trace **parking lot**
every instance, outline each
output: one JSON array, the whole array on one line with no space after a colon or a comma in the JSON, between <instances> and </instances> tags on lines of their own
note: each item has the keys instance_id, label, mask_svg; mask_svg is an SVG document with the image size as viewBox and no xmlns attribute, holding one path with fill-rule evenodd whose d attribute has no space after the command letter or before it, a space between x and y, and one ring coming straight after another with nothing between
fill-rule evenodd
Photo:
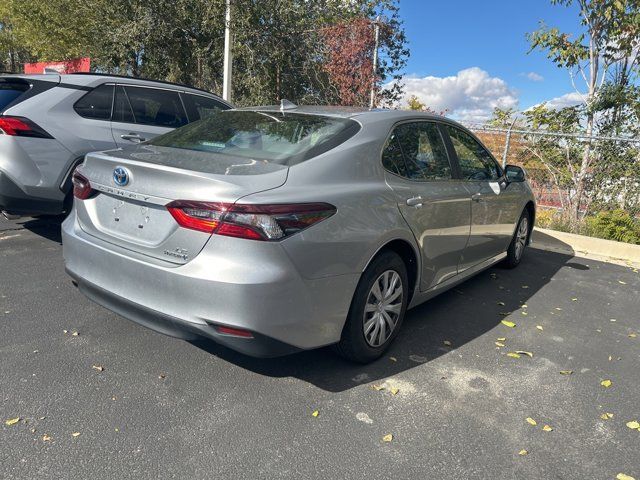
<instances>
[{"instance_id":1,"label":"parking lot","mask_svg":"<svg viewBox=\"0 0 640 480\"><path fill-rule=\"evenodd\" d=\"M63 271L58 219L0 220L0 478L364 478L497 478L614 479L620 472L640 479L640 431L625 424L639 419L640 351L640 275L636 269L530 249L518 269L493 268L410 312L396 342L382 359L367 366L348 364L325 349L274 359L252 359L207 342L189 343L164 336L136 325L84 299ZM12 426L4 422L20 417Z\"/></svg>"}]
</instances>

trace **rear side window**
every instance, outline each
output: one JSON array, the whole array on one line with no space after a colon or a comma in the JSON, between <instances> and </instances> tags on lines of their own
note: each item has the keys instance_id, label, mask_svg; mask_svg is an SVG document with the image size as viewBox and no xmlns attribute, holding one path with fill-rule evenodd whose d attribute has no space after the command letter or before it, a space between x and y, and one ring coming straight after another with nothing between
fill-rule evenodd
<instances>
[{"instance_id":1,"label":"rear side window","mask_svg":"<svg viewBox=\"0 0 640 480\"><path fill-rule=\"evenodd\" d=\"M339 145L358 132L360 127L358 123L350 119L294 113L227 110L214 113L205 119L158 137L148 143L152 145L213 153L212 162L218 155L247 158L256 161L265 161L283 165L293 165L319 155Z\"/></svg>"},{"instance_id":2,"label":"rear side window","mask_svg":"<svg viewBox=\"0 0 640 480\"><path fill-rule=\"evenodd\" d=\"M446 180L451 179L451 168L445 145L437 125L431 122L413 122L399 125L394 130L383 153L383 166L393 173L412 180L423 181Z\"/></svg>"},{"instance_id":3,"label":"rear side window","mask_svg":"<svg viewBox=\"0 0 640 480\"><path fill-rule=\"evenodd\" d=\"M6 79L0 79L0 111L4 110L7 106L13 102L24 93L30 89L30 84L22 80Z\"/></svg>"},{"instance_id":4,"label":"rear side window","mask_svg":"<svg viewBox=\"0 0 640 480\"><path fill-rule=\"evenodd\" d=\"M186 115L178 92L140 87L125 86L124 90L132 108L135 123L162 127L175 128L188 124Z\"/></svg>"},{"instance_id":5,"label":"rear side window","mask_svg":"<svg viewBox=\"0 0 640 480\"><path fill-rule=\"evenodd\" d=\"M74 110L81 116L85 118L101 120L110 120L113 100L113 93L114 85L104 84L95 88L84 96L74 104Z\"/></svg>"},{"instance_id":6,"label":"rear side window","mask_svg":"<svg viewBox=\"0 0 640 480\"><path fill-rule=\"evenodd\" d=\"M189 117L190 121L194 121L206 118L215 113L220 111L229 109L229 107L222 103L212 98L200 95L182 93L182 95Z\"/></svg>"}]
</instances>

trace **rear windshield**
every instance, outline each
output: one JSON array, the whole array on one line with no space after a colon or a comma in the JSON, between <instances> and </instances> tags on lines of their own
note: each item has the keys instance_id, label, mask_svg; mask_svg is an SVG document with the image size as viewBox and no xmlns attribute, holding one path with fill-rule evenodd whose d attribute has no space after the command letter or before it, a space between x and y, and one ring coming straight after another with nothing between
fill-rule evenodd
<instances>
[{"instance_id":1,"label":"rear windshield","mask_svg":"<svg viewBox=\"0 0 640 480\"><path fill-rule=\"evenodd\" d=\"M350 119L284 112L268 112L231 110L217 112L205 119L195 122L149 141L151 145L199 151L263 161L284 165L293 165L326 152L353 136L359 129L359 124Z\"/></svg>"},{"instance_id":2,"label":"rear windshield","mask_svg":"<svg viewBox=\"0 0 640 480\"><path fill-rule=\"evenodd\" d=\"M2 111L10 104L30 88L30 84L22 80L4 79L0 78L0 111Z\"/></svg>"}]
</instances>

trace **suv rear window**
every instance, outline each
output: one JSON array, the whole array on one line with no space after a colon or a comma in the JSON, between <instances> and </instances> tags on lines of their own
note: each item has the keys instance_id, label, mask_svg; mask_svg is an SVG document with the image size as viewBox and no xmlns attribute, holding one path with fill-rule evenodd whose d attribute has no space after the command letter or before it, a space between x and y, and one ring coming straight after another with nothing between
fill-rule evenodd
<instances>
[{"instance_id":1,"label":"suv rear window","mask_svg":"<svg viewBox=\"0 0 640 480\"><path fill-rule=\"evenodd\" d=\"M306 114L293 113L227 110L213 113L206 118L151 140L149 144L159 146L207 152L234 157L241 157L284 165L293 165L319 155L341 144L359 131L359 123L349 119Z\"/></svg>"},{"instance_id":2,"label":"suv rear window","mask_svg":"<svg viewBox=\"0 0 640 480\"><path fill-rule=\"evenodd\" d=\"M4 110L5 108L24 93L30 89L30 84L24 80L14 79L0 78L0 111Z\"/></svg>"}]
</instances>

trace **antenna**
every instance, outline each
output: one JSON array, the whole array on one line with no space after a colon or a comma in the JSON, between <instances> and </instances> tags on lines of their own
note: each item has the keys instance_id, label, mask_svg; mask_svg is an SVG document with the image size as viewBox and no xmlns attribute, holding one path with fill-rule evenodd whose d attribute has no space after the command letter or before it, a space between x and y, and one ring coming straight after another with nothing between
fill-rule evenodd
<instances>
[{"instance_id":1,"label":"antenna","mask_svg":"<svg viewBox=\"0 0 640 480\"><path fill-rule=\"evenodd\" d=\"M288 100L284 99L282 99L280 105L280 111L283 112L286 110L292 110L298 108L298 106L294 103Z\"/></svg>"}]
</instances>

